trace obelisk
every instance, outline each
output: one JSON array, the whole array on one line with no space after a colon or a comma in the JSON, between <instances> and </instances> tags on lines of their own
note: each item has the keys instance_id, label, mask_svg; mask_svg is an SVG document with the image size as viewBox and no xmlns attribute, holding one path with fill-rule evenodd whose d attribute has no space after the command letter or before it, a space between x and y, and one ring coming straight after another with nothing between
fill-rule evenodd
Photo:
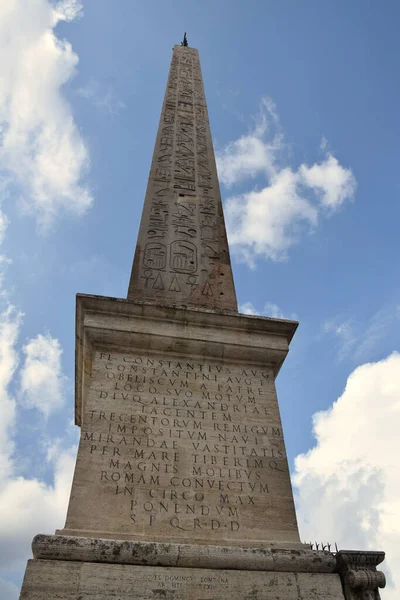
<instances>
[{"instance_id":1,"label":"obelisk","mask_svg":"<svg viewBox=\"0 0 400 600\"><path fill-rule=\"evenodd\" d=\"M220 193L199 59L197 50L182 46L175 46L171 63L151 167L128 294L128 300L142 300L157 301L176 306L190 306L237 311L237 307Z\"/></svg>"},{"instance_id":2,"label":"obelisk","mask_svg":"<svg viewBox=\"0 0 400 600\"><path fill-rule=\"evenodd\" d=\"M212 539L243 545L268 542L300 546L274 379L298 323L237 318L237 305L198 52L185 46L175 46L165 93L128 293L128 301L145 303L147 310L160 305L198 310L173 312L175 324L184 319L183 338L165 352L171 341L168 325L161 322L143 343L160 338L150 351L111 352L107 344L95 353L90 390L83 412L81 442L65 532L76 535L117 536L132 539L208 542ZM263 345L258 349L252 327L261 325L270 329L273 323L277 357L267 355ZM222 347L212 347L212 322L228 326ZM239 329L229 331L231 320ZM198 332L191 341L193 327ZM226 344L230 334L234 343Z\"/></svg>"},{"instance_id":3,"label":"obelisk","mask_svg":"<svg viewBox=\"0 0 400 600\"><path fill-rule=\"evenodd\" d=\"M337 600L344 598L339 573L345 578L359 558L359 554L339 560L330 552L316 552L300 542L275 386L275 382L298 322L238 314L206 102L197 50L188 47L185 34L184 43L174 48L148 183L127 300L78 294L76 317L76 423L82 430L65 528L53 535L38 535L33 542L34 560L28 562L21 598L28 600L150 599L213 600L233 597L241 600L294 599ZM375 567L383 558L382 553L369 553L367 571L374 593L384 580Z\"/></svg>"}]
</instances>

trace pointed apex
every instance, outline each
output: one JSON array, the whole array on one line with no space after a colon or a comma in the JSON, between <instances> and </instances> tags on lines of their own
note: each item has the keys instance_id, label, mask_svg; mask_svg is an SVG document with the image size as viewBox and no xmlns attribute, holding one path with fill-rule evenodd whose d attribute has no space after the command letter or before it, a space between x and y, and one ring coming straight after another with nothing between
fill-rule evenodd
<instances>
[{"instance_id":1,"label":"pointed apex","mask_svg":"<svg viewBox=\"0 0 400 600\"><path fill-rule=\"evenodd\" d=\"M187 35L185 31L183 39L181 43L181 46L188 47L188 44Z\"/></svg>"}]
</instances>

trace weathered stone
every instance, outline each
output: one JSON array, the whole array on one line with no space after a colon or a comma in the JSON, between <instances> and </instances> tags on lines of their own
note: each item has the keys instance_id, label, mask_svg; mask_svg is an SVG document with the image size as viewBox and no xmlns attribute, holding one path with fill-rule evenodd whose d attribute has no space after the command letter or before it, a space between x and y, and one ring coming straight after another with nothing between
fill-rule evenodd
<instances>
[{"instance_id":1,"label":"weathered stone","mask_svg":"<svg viewBox=\"0 0 400 600\"><path fill-rule=\"evenodd\" d=\"M262 572L247 571L146 567L127 565L98 563L35 560L29 561L20 600L148 600L152 599L187 600L344 600L338 574L324 573Z\"/></svg>"},{"instance_id":2,"label":"weathered stone","mask_svg":"<svg viewBox=\"0 0 400 600\"><path fill-rule=\"evenodd\" d=\"M127 299L161 300L170 304L180 304L238 311L229 254L223 212L199 59L197 50L175 45L159 125L148 183Z\"/></svg>"},{"instance_id":3,"label":"weathered stone","mask_svg":"<svg viewBox=\"0 0 400 600\"><path fill-rule=\"evenodd\" d=\"M111 299L79 296L77 315L77 380L81 386L77 396L81 419L81 437L66 525L60 534L136 540L244 546L271 545L302 547L299 538L274 380L288 349L289 342L297 326L296 322L199 311L115 301Z\"/></svg>"},{"instance_id":4,"label":"weathered stone","mask_svg":"<svg viewBox=\"0 0 400 600\"><path fill-rule=\"evenodd\" d=\"M354 551L342 550L336 555L337 565L337 569L341 576L345 597L346 600L380 600L379 588L384 588L386 584L385 576L383 572L377 570L377 566L385 559L385 552L365 551Z\"/></svg>"},{"instance_id":5,"label":"weathered stone","mask_svg":"<svg viewBox=\"0 0 400 600\"><path fill-rule=\"evenodd\" d=\"M336 560L333 554L325 552L276 548L249 548L183 544L167 544L144 542L135 542L63 536L37 535L32 542L33 557L37 559L112 563L154 566L176 566L188 568L202 568L265 571L319 573L331 573L336 571Z\"/></svg>"}]
</instances>

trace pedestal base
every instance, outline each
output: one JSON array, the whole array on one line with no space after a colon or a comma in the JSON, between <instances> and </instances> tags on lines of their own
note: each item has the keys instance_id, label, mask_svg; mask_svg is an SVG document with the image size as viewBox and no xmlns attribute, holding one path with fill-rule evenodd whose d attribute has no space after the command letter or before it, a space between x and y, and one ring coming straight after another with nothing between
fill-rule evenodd
<instances>
[{"instance_id":1,"label":"pedestal base","mask_svg":"<svg viewBox=\"0 0 400 600\"><path fill-rule=\"evenodd\" d=\"M336 554L323 551L316 551L306 547L302 549L282 549L266 547L246 548L210 545L170 544L90 538L59 535L39 535L34 538L32 545L34 559L28 562L21 593L20 600L266 600L380 600L379 589L385 586L385 575L376 568L384 559L384 552L341 551Z\"/></svg>"},{"instance_id":2,"label":"pedestal base","mask_svg":"<svg viewBox=\"0 0 400 600\"><path fill-rule=\"evenodd\" d=\"M173 567L148 567L128 565L48 560L30 560L28 564L20 600L151 600L155 599L174 600L301 600L344 600L339 574L325 573L259 572L233 570L202 569Z\"/></svg>"},{"instance_id":3,"label":"pedestal base","mask_svg":"<svg viewBox=\"0 0 400 600\"><path fill-rule=\"evenodd\" d=\"M163 544L62 536L37 535L32 543L34 559L29 561L21 593L20 600L147 600L159 598L167 600L295 600L343 600L340 576L336 572L336 559L331 553L314 551L310 549L245 548L216 546L195 546L187 544Z\"/></svg>"}]
</instances>

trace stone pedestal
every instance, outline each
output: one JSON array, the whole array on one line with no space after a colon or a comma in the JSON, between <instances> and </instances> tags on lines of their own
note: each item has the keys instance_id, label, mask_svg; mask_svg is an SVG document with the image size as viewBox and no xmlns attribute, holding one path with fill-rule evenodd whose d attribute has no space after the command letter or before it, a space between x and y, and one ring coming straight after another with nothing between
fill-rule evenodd
<instances>
[{"instance_id":1,"label":"stone pedestal","mask_svg":"<svg viewBox=\"0 0 400 600\"><path fill-rule=\"evenodd\" d=\"M93 296L77 296L76 423L81 426L81 437L65 529L60 534L173 543L221 544L233 546L271 546L301 548L275 387L275 377L288 351L290 340L297 326L297 322L246 316L218 311L181 309Z\"/></svg>"},{"instance_id":2,"label":"stone pedestal","mask_svg":"<svg viewBox=\"0 0 400 600\"><path fill-rule=\"evenodd\" d=\"M76 423L81 426L81 438L65 528L53 536L37 536L33 543L33 560L28 563L20 600L85 600L138 599L215 600L225 598L241 600L338 600L344 598L339 571L349 600L364 598L358 592L376 594L383 581L381 574L365 575L356 565L356 554L346 561L343 555L339 566L331 553L311 551L299 538L274 380L285 358L297 322L255 317L202 309L194 310L94 296L78 296L76 334ZM374 562L357 559L369 569Z\"/></svg>"},{"instance_id":3,"label":"stone pedestal","mask_svg":"<svg viewBox=\"0 0 400 600\"><path fill-rule=\"evenodd\" d=\"M334 572L336 564L334 557L326 553L303 550L236 549L212 546L200 548L187 545L133 543L58 536L38 536L33 543L34 560L28 563L21 600L101 600L163 599L186 600L221 600L225 598L240 600L323 600L342 600L343 596L339 575Z\"/></svg>"},{"instance_id":4,"label":"stone pedestal","mask_svg":"<svg viewBox=\"0 0 400 600\"><path fill-rule=\"evenodd\" d=\"M33 542L34 560L29 561L20 600L133 600L167 599L172 600L220 600L224 599L247 600L344 600L376 600L380 598L378 588L385 586L384 574L376 570L376 566L384 557L383 553L341 551L336 556L330 553L310 550L285 550L262 548L240 548L149 543L38 535Z\"/></svg>"}]
</instances>

